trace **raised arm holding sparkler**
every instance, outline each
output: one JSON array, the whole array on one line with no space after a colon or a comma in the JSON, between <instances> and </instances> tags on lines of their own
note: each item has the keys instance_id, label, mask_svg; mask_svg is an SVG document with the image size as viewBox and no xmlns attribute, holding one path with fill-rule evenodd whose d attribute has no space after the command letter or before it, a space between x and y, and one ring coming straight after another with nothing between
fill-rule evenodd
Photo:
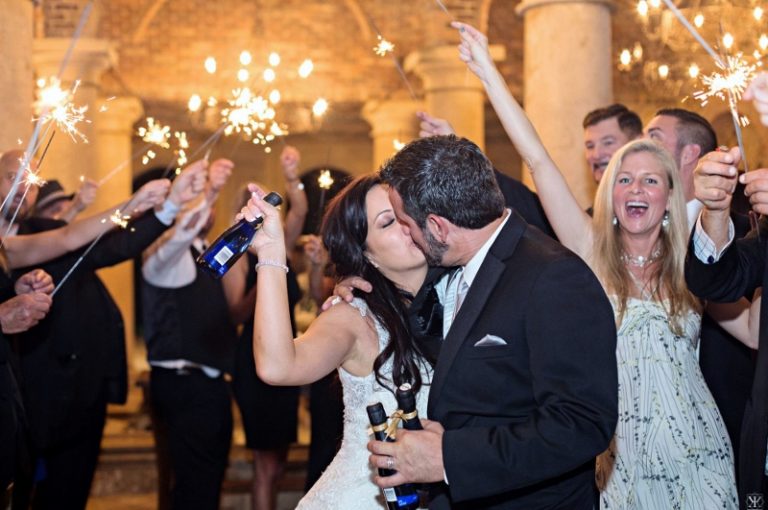
<instances>
[{"instance_id":1,"label":"raised arm holding sparkler","mask_svg":"<svg viewBox=\"0 0 768 510\"><path fill-rule=\"evenodd\" d=\"M31 266L54 258L79 248L112 229L115 225L112 220L117 210L134 216L155 207L165 203L167 197L166 209L180 208L182 204L197 195L202 188L205 178L205 166L199 161L189 166L188 171L177 178L173 185L166 179L151 181L146 184L127 201L98 214L55 229L35 234L6 237L4 245L10 268Z\"/></svg>"},{"instance_id":2,"label":"raised arm holding sparkler","mask_svg":"<svg viewBox=\"0 0 768 510\"><path fill-rule=\"evenodd\" d=\"M584 258L588 257L592 244L592 230L591 219L576 200L565 179L543 145L534 127L523 110L511 94L502 76L496 67L489 53L487 37L472 27L461 22L452 22L453 27L459 29L462 41L460 48L460 57L484 84L489 98L500 119L505 130L532 174L540 198L548 219L561 243Z\"/></svg>"},{"instance_id":3,"label":"raised arm holding sparkler","mask_svg":"<svg viewBox=\"0 0 768 510\"><path fill-rule=\"evenodd\" d=\"M4 241L4 247L10 268L31 266L77 249L100 235L113 228L114 224L110 222L110 217L116 212L114 207L93 216L78 221L66 226L37 234L8 236ZM145 184L129 201L119 205L118 210L130 210L136 213L142 212L162 203L170 186L170 182L159 180Z\"/></svg>"}]
</instances>

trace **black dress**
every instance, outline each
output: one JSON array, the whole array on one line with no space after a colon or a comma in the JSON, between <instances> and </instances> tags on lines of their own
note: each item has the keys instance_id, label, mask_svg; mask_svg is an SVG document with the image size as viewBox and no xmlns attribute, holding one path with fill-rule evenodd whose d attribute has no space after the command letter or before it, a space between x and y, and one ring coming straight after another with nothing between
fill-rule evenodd
<instances>
[{"instance_id":1,"label":"black dress","mask_svg":"<svg viewBox=\"0 0 768 510\"><path fill-rule=\"evenodd\" d=\"M286 447L296 440L297 434L299 386L272 386L265 383L257 376L254 363L252 342L253 334L253 315L245 322L237 344L232 386L234 395L241 412L246 439L246 446L251 449L262 450L271 450ZM295 336L296 330L294 316L294 308L301 298L302 294L294 272L290 270L287 275L288 295L292 328ZM246 277L246 295L256 283L257 272L254 268L258 258L248 252L248 273Z\"/></svg>"}]
</instances>

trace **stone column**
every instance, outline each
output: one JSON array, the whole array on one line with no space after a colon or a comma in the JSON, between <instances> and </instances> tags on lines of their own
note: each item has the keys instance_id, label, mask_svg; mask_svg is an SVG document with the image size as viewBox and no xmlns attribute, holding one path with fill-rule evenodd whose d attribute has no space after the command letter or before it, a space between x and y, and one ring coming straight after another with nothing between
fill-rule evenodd
<instances>
[{"instance_id":1,"label":"stone column","mask_svg":"<svg viewBox=\"0 0 768 510\"><path fill-rule=\"evenodd\" d=\"M105 40L81 38L77 43L61 79L62 87L71 88L76 80L80 81L73 102L77 106L88 105L86 116L90 123L80 122L77 127L90 142L86 143L79 139L75 141L63 132L57 132L41 169L41 175L45 178L57 178L66 189L77 189L80 177L92 178L98 174L97 143L96 139L97 126L103 114L99 112L101 106L99 85L101 74L116 62L116 55L110 42ZM33 62L37 79L57 76L66 52L71 42L71 38L44 38L34 40L33 51ZM43 146L47 142L47 138L40 141Z\"/></svg>"},{"instance_id":2,"label":"stone column","mask_svg":"<svg viewBox=\"0 0 768 510\"><path fill-rule=\"evenodd\" d=\"M416 73L422 79L425 96L425 109L431 115L447 119L452 125L458 135L468 138L484 149L485 143L484 108L485 94L482 84L459 58L456 45L441 45L412 53L405 59L405 68ZM495 60L503 60L505 53L504 48L500 46L491 46L491 53Z\"/></svg>"},{"instance_id":3,"label":"stone column","mask_svg":"<svg viewBox=\"0 0 768 510\"><path fill-rule=\"evenodd\" d=\"M84 214L90 214L109 208L131 196L133 175L131 162L133 125L143 114L143 108L138 98L128 97L120 97L106 103L107 110L98 114L99 118L96 128L95 138L91 143L96 149L97 172L90 177L98 181L119 165L129 162L126 166L114 173L112 177L100 186L96 200ZM135 321L133 273L133 262L129 261L112 267L103 269L98 272L120 309L124 320L127 348L127 356L130 376L135 374L133 359L134 346L136 341L134 325Z\"/></svg>"},{"instance_id":4,"label":"stone column","mask_svg":"<svg viewBox=\"0 0 768 510\"><path fill-rule=\"evenodd\" d=\"M32 132L32 105L34 98L34 85L31 48L33 39L33 2L14 0L0 0L0 38L3 56L0 60L0 110L4 119L0 124L0 152L13 148L26 149L26 143ZM19 139L23 141L22 145L17 144Z\"/></svg>"},{"instance_id":5,"label":"stone column","mask_svg":"<svg viewBox=\"0 0 768 510\"><path fill-rule=\"evenodd\" d=\"M378 170L381 164L393 155L399 149L394 146L396 140L404 144L418 137L419 129L419 122L415 113L424 107L422 103L411 99L391 99L382 101L374 100L366 102L362 111L362 115L371 126L371 136L373 140L373 171Z\"/></svg>"},{"instance_id":6,"label":"stone column","mask_svg":"<svg viewBox=\"0 0 768 510\"><path fill-rule=\"evenodd\" d=\"M590 110L613 103L611 51L611 0L522 0L516 12L524 18L524 106L550 154L565 176L568 183L582 206L586 207L592 203L595 187L584 161L582 119ZM533 185L528 170L523 169L524 180L529 186Z\"/></svg>"}]
</instances>

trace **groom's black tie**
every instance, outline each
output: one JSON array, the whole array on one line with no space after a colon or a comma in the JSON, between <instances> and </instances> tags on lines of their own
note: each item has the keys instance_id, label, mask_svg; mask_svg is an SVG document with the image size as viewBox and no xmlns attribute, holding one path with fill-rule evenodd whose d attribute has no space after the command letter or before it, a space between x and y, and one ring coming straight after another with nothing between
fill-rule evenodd
<instances>
[{"instance_id":1,"label":"groom's black tie","mask_svg":"<svg viewBox=\"0 0 768 510\"><path fill-rule=\"evenodd\" d=\"M422 351L430 362L435 363L439 354L443 339L442 335L443 323L443 307L440 303L433 283L427 283L412 304L412 321L413 333Z\"/></svg>"}]
</instances>

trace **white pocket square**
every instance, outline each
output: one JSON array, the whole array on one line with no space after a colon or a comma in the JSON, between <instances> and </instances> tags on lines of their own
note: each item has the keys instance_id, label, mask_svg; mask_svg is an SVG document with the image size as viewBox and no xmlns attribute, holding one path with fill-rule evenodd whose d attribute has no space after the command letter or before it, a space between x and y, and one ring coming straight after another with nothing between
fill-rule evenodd
<instances>
[{"instance_id":1,"label":"white pocket square","mask_svg":"<svg viewBox=\"0 0 768 510\"><path fill-rule=\"evenodd\" d=\"M496 346L507 345L507 342L503 338L493 335L488 334L480 340L475 343L473 347Z\"/></svg>"}]
</instances>

